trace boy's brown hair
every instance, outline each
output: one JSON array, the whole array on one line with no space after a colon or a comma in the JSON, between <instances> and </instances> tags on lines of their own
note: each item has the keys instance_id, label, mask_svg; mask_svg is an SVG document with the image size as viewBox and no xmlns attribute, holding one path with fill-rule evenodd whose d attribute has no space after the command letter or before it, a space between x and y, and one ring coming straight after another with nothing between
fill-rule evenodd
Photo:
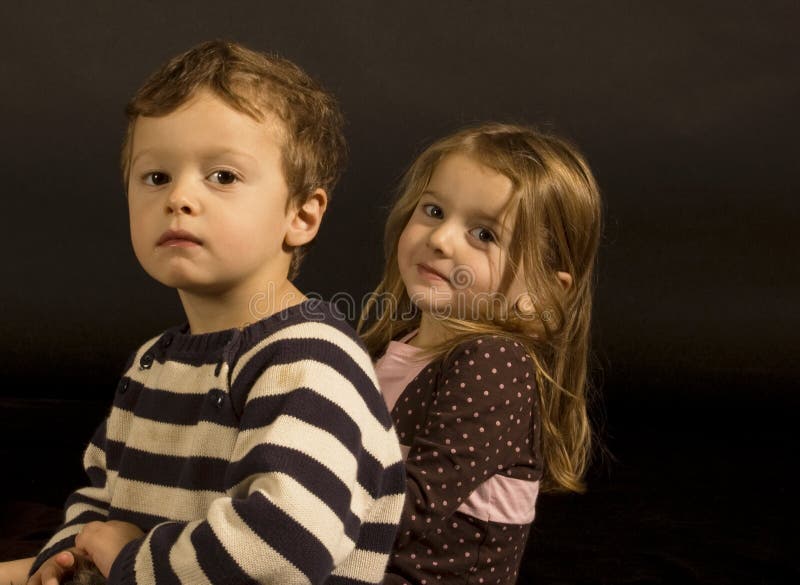
<instances>
[{"instance_id":1,"label":"boy's brown hair","mask_svg":"<svg viewBox=\"0 0 800 585\"><path fill-rule=\"evenodd\" d=\"M330 196L341 175L346 159L346 144L343 133L343 117L334 98L295 64L280 57L253 51L233 42L216 40L202 43L171 59L147 79L125 108L128 123L121 154L121 166L126 189L129 180L131 147L135 123L139 116L163 116L169 114L191 99L201 89L209 90L231 107L259 121L272 113L284 124L283 168L290 195L289 203L302 204L315 189L322 188ZM293 252L288 278L296 276L300 262L305 252L304 247L296 247Z\"/></svg>"}]
</instances>

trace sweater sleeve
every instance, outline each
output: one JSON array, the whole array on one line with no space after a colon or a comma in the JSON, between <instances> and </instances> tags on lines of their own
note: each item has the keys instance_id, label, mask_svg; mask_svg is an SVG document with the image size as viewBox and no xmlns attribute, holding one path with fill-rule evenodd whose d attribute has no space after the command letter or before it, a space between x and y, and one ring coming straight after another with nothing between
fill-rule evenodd
<instances>
[{"instance_id":1,"label":"sweater sleeve","mask_svg":"<svg viewBox=\"0 0 800 585\"><path fill-rule=\"evenodd\" d=\"M233 384L232 396L243 383L249 386L241 413L239 431L225 478L229 495L212 500L203 519L191 522L167 522L157 525L141 540L130 543L118 556L109 575L109 585L163 583L322 583L354 549L365 517L373 503L381 497L386 462L401 466L397 444L391 426L379 424L372 407L383 407L381 397L368 377L360 379L330 364L308 360L271 365L248 382L249 370L246 366ZM391 535L397 526L390 523Z\"/></svg>"},{"instance_id":2,"label":"sweater sleeve","mask_svg":"<svg viewBox=\"0 0 800 585\"><path fill-rule=\"evenodd\" d=\"M107 475L105 445L108 420L106 419L98 428L84 453L83 464L90 481L89 486L78 489L70 495L65 504L65 521L38 555L30 570L30 574L34 573L45 560L61 551L74 546L75 537L85 523L107 520L108 516L110 497L107 487Z\"/></svg>"},{"instance_id":3,"label":"sweater sleeve","mask_svg":"<svg viewBox=\"0 0 800 585\"><path fill-rule=\"evenodd\" d=\"M520 345L511 340L498 337L483 337L460 345L444 362L424 426L415 436L406 461L407 480L405 505L396 547L400 551L409 541L422 539L432 530L447 532L451 516L480 484L505 468L508 461L518 456L520 449L532 450L532 411L535 406L535 372L532 361Z\"/></svg>"}]
</instances>

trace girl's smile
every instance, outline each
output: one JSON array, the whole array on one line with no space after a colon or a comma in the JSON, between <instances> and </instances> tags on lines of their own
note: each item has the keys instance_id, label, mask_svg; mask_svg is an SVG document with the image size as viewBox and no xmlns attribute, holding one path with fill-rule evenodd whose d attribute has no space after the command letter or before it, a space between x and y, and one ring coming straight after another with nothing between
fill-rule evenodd
<instances>
[{"instance_id":1,"label":"girl's smile","mask_svg":"<svg viewBox=\"0 0 800 585\"><path fill-rule=\"evenodd\" d=\"M450 280L442 273L438 271L426 264L422 263L417 265L417 270L421 277L435 283L438 282L445 282L449 284Z\"/></svg>"}]
</instances>

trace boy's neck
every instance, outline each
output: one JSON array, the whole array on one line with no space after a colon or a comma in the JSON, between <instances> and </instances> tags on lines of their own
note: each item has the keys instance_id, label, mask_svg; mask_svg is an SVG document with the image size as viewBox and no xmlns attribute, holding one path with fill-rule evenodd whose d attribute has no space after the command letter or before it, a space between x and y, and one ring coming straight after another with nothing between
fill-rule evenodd
<instances>
[{"instance_id":1,"label":"boy's neck","mask_svg":"<svg viewBox=\"0 0 800 585\"><path fill-rule=\"evenodd\" d=\"M278 283L271 282L266 290L245 293L239 291L222 294L206 294L182 290L178 291L192 334L201 334L243 327L266 318L284 309L302 303L306 298L289 280Z\"/></svg>"}]
</instances>

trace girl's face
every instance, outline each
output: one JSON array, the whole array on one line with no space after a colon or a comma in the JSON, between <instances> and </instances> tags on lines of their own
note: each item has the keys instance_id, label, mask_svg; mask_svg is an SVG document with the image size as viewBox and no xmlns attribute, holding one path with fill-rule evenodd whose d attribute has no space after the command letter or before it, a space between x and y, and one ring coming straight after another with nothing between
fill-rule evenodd
<instances>
[{"instance_id":1,"label":"girl's face","mask_svg":"<svg viewBox=\"0 0 800 585\"><path fill-rule=\"evenodd\" d=\"M513 215L507 211L513 188L510 179L482 165L469 156L457 153L446 156L436 167L430 181L400 237L398 245L398 262L400 273L412 302L423 311L470 320L499 307L490 294L499 292L499 286L507 259L506 251L512 234ZM505 306L514 304L515 298L505 300Z\"/></svg>"}]
</instances>

